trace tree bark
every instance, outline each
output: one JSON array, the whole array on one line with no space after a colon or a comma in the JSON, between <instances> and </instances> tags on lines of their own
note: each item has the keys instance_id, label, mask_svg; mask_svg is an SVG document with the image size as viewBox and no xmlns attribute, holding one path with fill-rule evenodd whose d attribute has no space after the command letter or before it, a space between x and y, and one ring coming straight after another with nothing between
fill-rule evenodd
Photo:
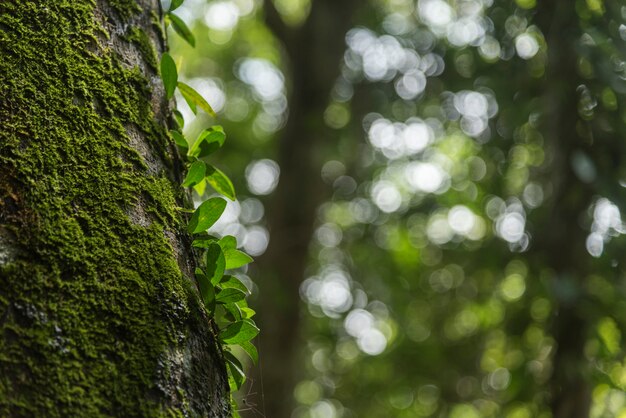
<instances>
[{"instance_id":1,"label":"tree bark","mask_svg":"<svg viewBox=\"0 0 626 418\"><path fill-rule=\"evenodd\" d=\"M0 415L6 417L135 416L229 416L228 385L219 348L191 278L195 262L178 208L187 201L180 185L182 165L167 132L168 104L156 67L165 45L158 0L45 1L3 1L0 5L0 290Z\"/></svg>"}]
</instances>

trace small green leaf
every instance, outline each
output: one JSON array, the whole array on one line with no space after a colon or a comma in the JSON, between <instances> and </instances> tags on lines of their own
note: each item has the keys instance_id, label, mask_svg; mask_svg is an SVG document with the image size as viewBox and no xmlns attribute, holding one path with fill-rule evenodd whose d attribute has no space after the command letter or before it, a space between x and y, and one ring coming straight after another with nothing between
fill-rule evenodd
<instances>
[{"instance_id":1,"label":"small green leaf","mask_svg":"<svg viewBox=\"0 0 626 418\"><path fill-rule=\"evenodd\" d=\"M197 113L197 107L194 101L192 101L187 95L186 97L183 93L183 97L185 101L188 105L193 114L196 115Z\"/></svg>"},{"instance_id":2,"label":"small green leaf","mask_svg":"<svg viewBox=\"0 0 626 418\"><path fill-rule=\"evenodd\" d=\"M226 350L224 353L224 357L226 361L226 364L229 377L229 381L230 389L233 391L239 390L239 389L245 380L245 376L242 365L236 357Z\"/></svg>"},{"instance_id":3,"label":"small green leaf","mask_svg":"<svg viewBox=\"0 0 626 418\"><path fill-rule=\"evenodd\" d=\"M180 129L184 128L184 118L181 112L176 109L174 109L173 112L174 117L176 122L180 128Z\"/></svg>"},{"instance_id":4,"label":"small green leaf","mask_svg":"<svg viewBox=\"0 0 626 418\"><path fill-rule=\"evenodd\" d=\"M225 267L225 259L221 247L217 243L213 242L208 246L205 258L206 262L206 271L208 279L213 287L218 284L222 278L224 273Z\"/></svg>"},{"instance_id":5,"label":"small green leaf","mask_svg":"<svg viewBox=\"0 0 626 418\"><path fill-rule=\"evenodd\" d=\"M223 195L234 201L236 198L235 190L231 181L223 172L213 166L207 165L206 179L208 184L212 186L214 190Z\"/></svg>"},{"instance_id":6,"label":"small green leaf","mask_svg":"<svg viewBox=\"0 0 626 418\"><path fill-rule=\"evenodd\" d=\"M183 183L182 184L183 187L189 187L194 185L200 182L204 178L207 166L203 161L195 161L190 167Z\"/></svg>"},{"instance_id":7,"label":"small green leaf","mask_svg":"<svg viewBox=\"0 0 626 418\"><path fill-rule=\"evenodd\" d=\"M179 132L175 130L170 130L170 133L175 142L179 147L184 148L188 148L188 144L186 140L183 135Z\"/></svg>"},{"instance_id":8,"label":"small green leaf","mask_svg":"<svg viewBox=\"0 0 626 418\"><path fill-rule=\"evenodd\" d=\"M236 303L229 303L223 305L224 309L232 316L233 320L234 321L238 321L243 319L242 317L242 313L239 307Z\"/></svg>"},{"instance_id":9,"label":"small green leaf","mask_svg":"<svg viewBox=\"0 0 626 418\"><path fill-rule=\"evenodd\" d=\"M227 304L236 302L245 298L246 294L242 291L238 289L234 288L227 288L220 291L216 294L216 302L218 303Z\"/></svg>"},{"instance_id":10,"label":"small green leaf","mask_svg":"<svg viewBox=\"0 0 626 418\"><path fill-rule=\"evenodd\" d=\"M242 342L249 341L258 335L259 330L251 319L244 319L243 320L232 323L220 333L220 339L227 344L239 344Z\"/></svg>"},{"instance_id":11,"label":"small green leaf","mask_svg":"<svg viewBox=\"0 0 626 418\"><path fill-rule=\"evenodd\" d=\"M241 267L253 261L251 257L245 253L239 250L230 248L224 250L224 256L226 260L226 269L233 269Z\"/></svg>"},{"instance_id":12,"label":"small green leaf","mask_svg":"<svg viewBox=\"0 0 626 418\"><path fill-rule=\"evenodd\" d=\"M199 196L203 196L206 190L207 184L206 180L204 179L201 181L192 187L193 188Z\"/></svg>"},{"instance_id":13,"label":"small green leaf","mask_svg":"<svg viewBox=\"0 0 626 418\"><path fill-rule=\"evenodd\" d=\"M237 243L235 236L227 235L223 237L218 241L218 242L220 246L221 246L223 250L232 249L236 249Z\"/></svg>"},{"instance_id":14,"label":"small green leaf","mask_svg":"<svg viewBox=\"0 0 626 418\"><path fill-rule=\"evenodd\" d=\"M212 243L216 243L218 242L217 238L207 234L204 235L195 237L192 243L192 246L196 248L202 248L207 249Z\"/></svg>"},{"instance_id":15,"label":"small green leaf","mask_svg":"<svg viewBox=\"0 0 626 418\"><path fill-rule=\"evenodd\" d=\"M205 99L197 92L193 88L188 85L184 83L179 81L177 85L181 93L187 102L198 106L211 116L216 117L216 115L214 111Z\"/></svg>"},{"instance_id":16,"label":"small green leaf","mask_svg":"<svg viewBox=\"0 0 626 418\"><path fill-rule=\"evenodd\" d=\"M224 258L226 258L226 270L233 269L243 266L254 261L249 255L237 249L237 239L231 235L227 235L218 241L224 252Z\"/></svg>"},{"instance_id":17,"label":"small green leaf","mask_svg":"<svg viewBox=\"0 0 626 418\"><path fill-rule=\"evenodd\" d=\"M250 342L249 341L245 341L238 344L237 345L243 349L250 357L256 366L258 362L258 352L255 346Z\"/></svg>"},{"instance_id":18,"label":"small green leaf","mask_svg":"<svg viewBox=\"0 0 626 418\"><path fill-rule=\"evenodd\" d=\"M188 231L191 233L197 233L206 231L210 227L217 221L223 212L226 206L226 201L221 198L211 198L204 202L196 209L191 218L188 227Z\"/></svg>"},{"instance_id":19,"label":"small green leaf","mask_svg":"<svg viewBox=\"0 0 626 418\"><path fill-rule=\"evenodd\" d=\"M246 307L240 307L240 309L244 318L252 318L256 313L253 309Z\"/></svg>"},{"instance_id":20,"label":"small green leaf","mask_svg":"<svg viewBox=\"0 0 626 418\"><path fill-rule=\"evenodd\" d=\"M181 18L172 13L167 13L171 21L173 29L186 41L192 46L195 47L195 38L192 32Z\"/></svg>"},{"instance_id":21,"label":"small green leaf","mask_svg":"<svg viewBox=\"0 0 626 418\"><path fill-rule=\"evenodd\" d=\"M222 277L219 286L223 289L230 288L234 288L239 290L247 294L250 293L248 289L237 277L230 275L226 275Z\"/></svg>"},{"instance_id":22,"label":"small green leaf","mask_svg":"<svg viewBox=\"0 0 626 418\"><path fill-rule=\"evenodd\" d=\"M198 282L200 292L202 300L210 315L212 315L215 308L215 294L214 287L209 280L202 270L198 268L195 272L195 276Z\"/></svg>"},{"instance_id":23,"label":"small green leaf","mask_svg":"<svg viewBox=\"0 0 626 418\"><path fill-rule=\"evenodd\" d=\"M225 140L225 134L221 126L216 126L203 130L199 135L189 151L188 155L199 158L205 157L214 152L222 146Z\"/></svg>"},{"instance_id":24,"label":"small green leaf","mask_svg":"<svg viewBox=\"0 0 626 418\"><path fill-rule=\"evenodd\" d=\"M177 86L178 76L175 62L172 58L168 53L163 53L160 64L161 76L165 89L168 100L173 96L176 86Z\"/></svg>"},{"instance_id":25,"label":"small green leaf","mask_svg":"<svg viewBox=\"0 0 626 418\"><path fill-rule=\"evenodd\" d=\"M172 0L170 6L169 10L170 12L178 8L184 1L185 0Z\"/></svg>"}]
</instances>

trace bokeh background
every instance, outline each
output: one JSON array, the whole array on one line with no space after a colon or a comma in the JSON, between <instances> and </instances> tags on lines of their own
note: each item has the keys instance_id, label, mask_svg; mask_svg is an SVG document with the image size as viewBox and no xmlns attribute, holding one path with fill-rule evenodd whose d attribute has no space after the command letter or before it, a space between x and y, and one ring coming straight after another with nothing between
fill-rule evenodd
<instances>
[{"instance_id":1,"label":"bokeh background","mask_svg":"<svg viewBox=\"0 0 626 418\"><path fill-rule=\"evenodd\" d=\"M197 47L191 48L178 36L169 37L182 79L199 91L218 112L218 120L193 115L180 97L178 103L185 120L188 139L209 123L223 124L229 138L214 162L235 181L239 196L212 231L219 235L231 234L258 262L241 272L258 310L260 367L250 367L248 383L238 396L242 416L313 418L366 417L536 418L626 417L626 368L622 336L626 326L625 226L620 213L626 202L626 8L619 0L188 0L175 12L193 29Z\"/></svg>"}]
</instances>

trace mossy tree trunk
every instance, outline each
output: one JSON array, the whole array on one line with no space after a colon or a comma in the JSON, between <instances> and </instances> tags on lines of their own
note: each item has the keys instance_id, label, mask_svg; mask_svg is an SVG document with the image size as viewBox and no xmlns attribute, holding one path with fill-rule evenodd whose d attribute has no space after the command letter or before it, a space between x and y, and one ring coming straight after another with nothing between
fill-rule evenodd
<instances>
[{"instance_id":1,"label":"mossy tree trunk","mask_svg":"<svg viewBox=\"0 0 626 418\"><path fill-rule=\"evenodd\" d=\"M164 43L158 0L83 0L29 1L0 1L0 333L0 417L194 416L228 417L229 411L227 382L219 348L191 280L194 262L179 210L186 200L180 187L181 167L176 151L166 133L169 108L156 68Z\"/></svg>"}]
</instances>

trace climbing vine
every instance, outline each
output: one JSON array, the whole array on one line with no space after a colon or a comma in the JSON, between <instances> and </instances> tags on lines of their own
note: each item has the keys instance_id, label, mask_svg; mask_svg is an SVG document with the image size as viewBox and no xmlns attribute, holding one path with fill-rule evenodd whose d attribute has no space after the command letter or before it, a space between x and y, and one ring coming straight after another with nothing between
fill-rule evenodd
<instances>
[{"instance_id":1,"label":"climbing vine","mask_svg":"<svg viewBox=\"0 0 626 418\"><path fill-rule=\"evenodd\" d=\"M222 345L230 387L233 416L238 418L237 407L232 396L232 392L240 389L245 380L245 374L240 360L232 353L237 346L250 357L255 364L258 362L258 351L251 341L260 332L252 318L256 312L247 305L248 288L236 277L226 273L230 270L241 267L253 261L251 257L238 249L236 238L232 236L225 236L219 239L205 232L219 219L226 207L227 201L221 197L212 197L202 202L192 213L187 229L193 236L192 246L202 253L200 266L195 270L195 276L203 303L209 316L218 327L217 337ZM173 110L176 127L169 132L185 159L187 173L181 187L194 187L202 192L208 184L220 195L234 201L236 194L231 180L221 171L208 162L208 158L223 146L226 136L222 127L218 125L208 127L200 133L190 147L188 141L183 134L184 120L179 111ZM167 96L170 100L177 89L195 114L200 109L214 117L215 113L207 101L190 86L178 80L178 72L174 59L167 53L163 53L160 64L160 72ZM195 38L184 22L172 12L182 4L184 0L173 0L165 15L166 24L171 25L175 32L191 45L195 47Z\"/></svg>"}]
</instances>

